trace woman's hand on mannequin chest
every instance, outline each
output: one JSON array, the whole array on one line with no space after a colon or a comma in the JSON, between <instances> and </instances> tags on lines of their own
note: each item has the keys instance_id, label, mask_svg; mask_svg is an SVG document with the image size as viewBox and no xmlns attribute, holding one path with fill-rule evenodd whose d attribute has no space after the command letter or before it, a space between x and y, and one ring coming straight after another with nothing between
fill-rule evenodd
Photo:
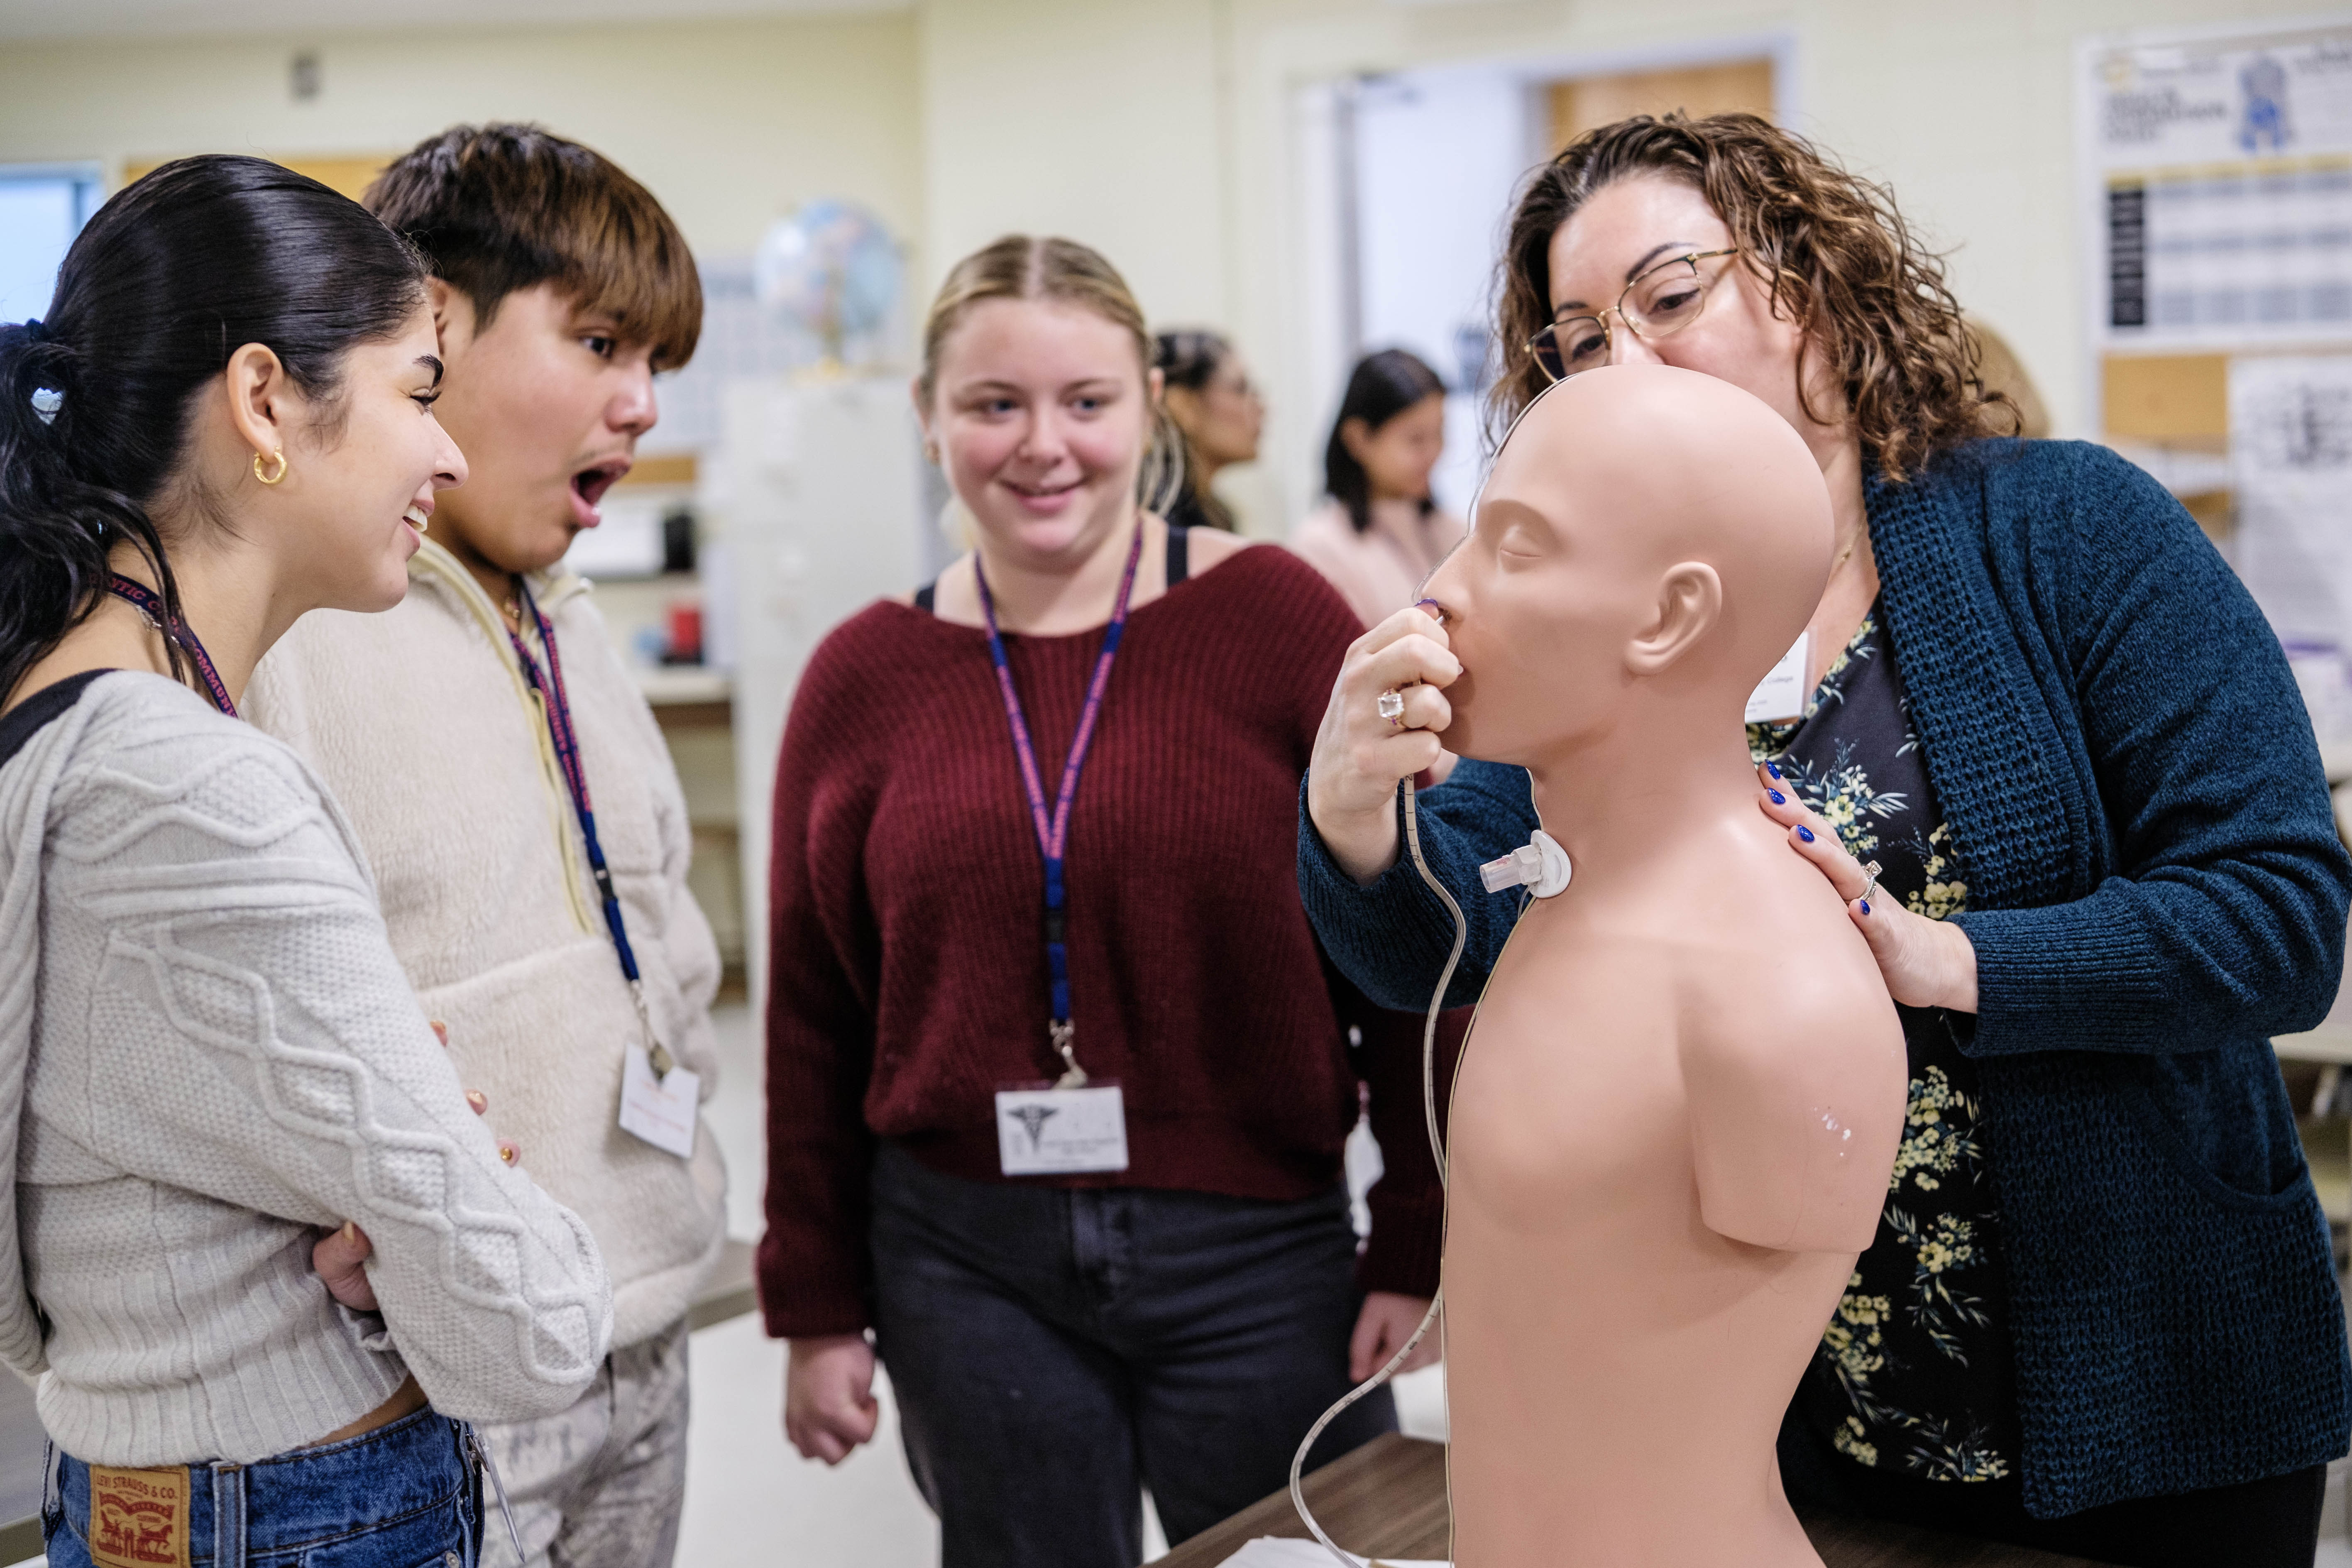
<instances>
[{"instance_id":1,"label":"woman's hand on mannequin chest","mask_svg":"<svg viewBox=\"0 0 2352 1568\"><path fill-rule=\"evenodd\" d=\"M1899 1004L1974 1015L1979 1004L1977 962L1972 943L1960 927L1912 912L1892 899L1870 896L1870 875L1840 843L1835 830L1800 803L1768 763L1759 768L1760 804L1767 816L1788 830L1791 847L1822 872L1848 907L1849 916L1868 942L1893 999Z\"/></svg>"}]
</instances>

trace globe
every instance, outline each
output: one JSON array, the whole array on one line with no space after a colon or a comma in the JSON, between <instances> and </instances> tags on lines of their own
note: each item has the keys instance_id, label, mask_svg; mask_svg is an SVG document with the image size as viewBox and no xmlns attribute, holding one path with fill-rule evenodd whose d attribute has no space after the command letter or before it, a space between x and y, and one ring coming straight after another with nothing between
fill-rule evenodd
<instances>
[{"instance_id":1,"label":"globe","mask_svg":"<svg viewBox=\"0 0 2352 1568\"><path fill-rule=\"evenodd\" d=\"M898 245L878 219L855 205L832 199L812 201L772 226L761 238L754 258L754 284L761 304L815 340L827 362L841 362L846 342L872 337L883 328L898 299L904 268Z\"/></svg>"}]
</instances>

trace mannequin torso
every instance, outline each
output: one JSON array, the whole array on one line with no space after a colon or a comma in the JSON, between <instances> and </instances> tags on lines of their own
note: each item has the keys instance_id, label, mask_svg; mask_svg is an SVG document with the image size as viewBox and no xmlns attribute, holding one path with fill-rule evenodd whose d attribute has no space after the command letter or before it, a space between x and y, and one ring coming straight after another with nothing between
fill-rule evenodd
<instances>
[{"instance_id":1,"label":"mannequin torso","mask_svg":"<svg viewBox=\"0 0 2352 1568\"><path fill-rule=\"evenodd\" d=\"M1465 1568L1738 1563L1818 1567L1779 1483L1773 1445L1781 1416L1878 1217L1902 1127L1907 1076L1901 1029L1875 963L1835 892L1757 808L1740 713L1746 692L1812 609L1828 562L1828 500L1800 444L1759 403L1686 372L1601 371L1557 391L1513 439L1549 448L1500 458L1472 541L1429 588L1458 623L1455 724L1465 752L1529 766L1540 812L1576 865L1570 886L1526 911L1490 980L1454 1090L1444 1280L1456 1561Z\"/></svg>"},{"instance_id":2,"label":"mannequin torso","mask_svg":"<svg viewBox=\"0 0 2352 1568\"><path fill-rule=\"evenodd\" d=\"M1780 1416L1875 1221L1901 1121L1905 1082L1900 1032L1874 963L1835 895L1743 797L1711 831L1683 839L1613 887L1580 874L1566 893L1531 908L1496 968L1454 1089L1445 1278L1457 1561L1467 1568L1563 1563L1813 1563L1817 1561L1781 1494L1772 1456Z\"/></svg>"}]
</instances>

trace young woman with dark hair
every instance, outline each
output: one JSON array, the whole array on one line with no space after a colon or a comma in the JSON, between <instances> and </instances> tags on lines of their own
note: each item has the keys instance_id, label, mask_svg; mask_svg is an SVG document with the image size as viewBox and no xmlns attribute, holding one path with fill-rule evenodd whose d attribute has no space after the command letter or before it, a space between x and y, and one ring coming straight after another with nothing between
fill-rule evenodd
<instances>
[{"instance_id":1,"label":"young woman with dark hair","mask_svg":"<svg viewBox=\"0 0 2352 1568\"><path fill-rule=\"evenodd\" d=\"M1978 350L1941 272L1883 190L1757 117L1628 119L1584 135L1529 178L1503 258L1501 424L1559 379L1602 363L1664 363L1728 379L1773 406L1811 446L1830 489L1837 533L1832 572L1806 637L1803 712L1749 727L1764 808L1839 889L1901 1010L1911 1061L1911 1112L1881 1223L1782 1427L1779 1468L1801 1500L2144 1568L2221 1563L2271 1568L2311 1563L2328 1462L2352 1437L2352 1366L2327 1235L2269 1038L2316 1025L2337 990L2352 881L2311 730L2275 635L2191 519L2150 477L2098 446L2013 439L2015 409L1982 384ZM1399 854L1398 783L1439 755L1455 660L1444 605L1392 615L1349 650L1313 760L1301 828L1301 891L1333 958L1379 1002L1425 1005L1454 926ZM1419 802L1419 841L1434 873L1459 889L1538 825L1522 771L1469 761ZM1455 995L1475 997L1512 924L1511 905L1465 892L1472 930ZM1502 517L1479 520L1465 550L1528 549ZM1578 824L1557 808L1542 826L1579 857Z\"/></svg>"},{"instance_id":2,"label":"young woman with dark hair","mask_svg":"<svg viewBox=\"0 0 2352 1568\"><path fill-rule=\"evenodd\" d=\"M1430 476L1444 451L1445 397L1444 383L1425 363L1403 349L1371 353L1359 363L1350 377L1326 449L1326 489L1331 501L1301 521L1289 545L1333 583L1367 626L1412 603L1419 585L1465 534L1462 520L1440 510L1430 493Z\"/></svg>"},{"instance_id":3,"label":"young woman with dark hair","mask_svg":"<svg viewBox=\"0 0 2352 1568\"><path fill-rule=\"evenodd\" d=\"M315 767L338 798L375 872L387 929L423 1005L451 1026L451 1058L498 1135L595 1235L614 1293L612 1353L571 1408L530 1421L486 1423L481 1436L502 1473L524 1556L518 1565L503 1530L485 1543L487 1568L667 1568L686 1491L689 1310L723 1245L725 1168L685 1086L709 1100L719 1072L709 1009L722 970L716 943L686 881L693 853L685 800L659 728L583 580L562 563L657 419L656 374L689 360L702 327L702 297L691 251L653 195L602 154L533 125L449 127L394 161L364 195L369 210L425 254L437 352L446 367L437 416L473 460L407 564L408 595L383 616L312 617L289 634L256 672L247 714ZM616 1127L616 1107L636 1108L658 1058L683 1070L661 1075L674 1130L662 1144Z\"/></svg>"},{"instance_id":4,"label":"young woman with dark hair","mask_svg":"<svg viewBox=\"0 0 2352 1568\"><path fill-rule=\"evenodd\" d=\"M1177 527L1204 526L1234 532L1237 524L1230 510L1211 488L1215 476L1226 467L1256 460L1265 418L1265 405L1238 352L1223 335L1202 328L1160 332L1154 342L1153 365L1162 378L1165 412L1183 437L1179 489L1165 509L1168 521Z\"/></svg>"},{"instance_id":5,"label":"young woman with dark hair","mask_svg":"<svg viewBox=\"0 0 2352 1568\"><path fill-rule=\"evenodd\" d=\"M60 1454L43 1513L51 1565L169 1560L224 1568L331 1543L337 1564L377 1568L474 1562L482 1519L470 1426L562 1408L593 1375L610 1332L609 1289L586 1228L508 1163L471 1109L388 943L364 857L315 773L236 714L256 662L297 617L318 606L374 612L397 602L438 490L463 481L465 462L432 416L440 371L418 258L363 209L311 181L255 158L205 157L168 164L105 204L68 251L45 319L0 330L0 948L19 957L0 986L0 1151L14 1176L0 1232L0 1360L40 1383L40 1413Z\"/></svg>"}]
</instances>

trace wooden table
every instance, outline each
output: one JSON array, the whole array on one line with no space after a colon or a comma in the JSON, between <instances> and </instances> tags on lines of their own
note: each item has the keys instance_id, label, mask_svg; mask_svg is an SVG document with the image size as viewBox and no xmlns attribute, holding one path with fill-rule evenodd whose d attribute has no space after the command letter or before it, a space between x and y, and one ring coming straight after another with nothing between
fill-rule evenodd
<instances>
[{"instance_id":1,"label":"wooden table","mask_svg":"<svg viewBox=\"0 0 2352 1568\"><path fill-rule=\"evenodd\" d=\"M1444 1445L1388 1433L1307 1477L1304 1487L1318 1519L1337 1541L1352 1551L1402 1559L1444 1560L1450 1549ZM1949 1537L1904 1527L1801 1510L1800 1517L1827 1568L2095 1568L2087 1562L2002 1544ZM1263 1536L1306 1538L1308 1532L1297 1516L1286 1489L1188 1541L1160 1560L1157 1568L1214 1568L1252 1539Z\"/></svg>"}]
</instances>

